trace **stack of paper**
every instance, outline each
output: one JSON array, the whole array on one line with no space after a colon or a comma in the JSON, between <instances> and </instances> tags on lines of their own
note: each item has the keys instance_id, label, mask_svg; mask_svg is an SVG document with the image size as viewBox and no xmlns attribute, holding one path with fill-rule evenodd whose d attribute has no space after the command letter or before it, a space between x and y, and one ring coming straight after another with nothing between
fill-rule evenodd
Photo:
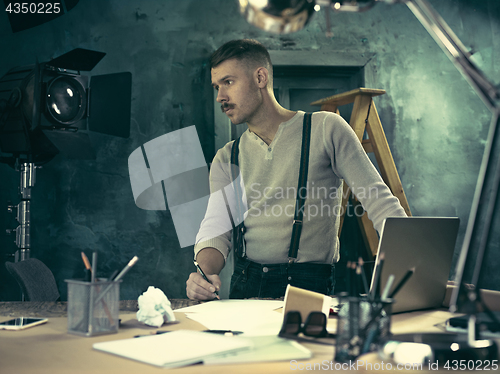
<instances>
[{"instance_id":1,"label":"stack of paper","mask_svg":"<svg viewBox=\"0 0 500 374\"><path fill-rule=\"evenodd\" d=\"M177 330L163 334L94 344L95 349L161 367L177 367L196 363L215 364L298 360L311 358L312 353L297 342L281 338L277 336L282 324L283 314L276 310L283 306L283 301L267 300L218 300L176 310L176 312L185 312L188 318L195 320L211 330L228 330L244 332L236 336L226 336L212 333L186 330Z\"/></svg>"},{"instance_id":2,"label":"stack of paper","mask_svg":"<svg viewBox=\"0 0 500 374\"><path fill-rule=\"evenodd\" d=\"M278 361L285 361L307 359L313 356L311 351L294 341L278 337L283 319L282 310L277 310L283 308L283 301L271 300L216 300L197 305L176 310L176 312L185 312L187 317L200 323L210 330L228 330L244 332L237 337L246 339L251 342L252 348L248 349L225 353L209 357L204 360L204 364L225 364Z\"/></svg>"}]
</instances>

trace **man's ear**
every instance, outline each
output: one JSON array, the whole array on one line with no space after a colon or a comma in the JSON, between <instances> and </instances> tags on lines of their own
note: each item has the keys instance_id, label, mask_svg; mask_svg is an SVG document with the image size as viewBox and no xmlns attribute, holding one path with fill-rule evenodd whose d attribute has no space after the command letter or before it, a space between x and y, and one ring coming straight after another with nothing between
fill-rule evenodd
<instances>
[{"instance_id":1,"label":"man's ear","mask_svg":"<svg viewBox=\"0 0 500 374\"><path fill-rule=\"evenodd\" d=\"M259 67L255 72L255 78L256 82L259 87L260 88L264 88L267 86L269 75L269 73L267 69L263 67Z\"/></svg>"}]
</instances>

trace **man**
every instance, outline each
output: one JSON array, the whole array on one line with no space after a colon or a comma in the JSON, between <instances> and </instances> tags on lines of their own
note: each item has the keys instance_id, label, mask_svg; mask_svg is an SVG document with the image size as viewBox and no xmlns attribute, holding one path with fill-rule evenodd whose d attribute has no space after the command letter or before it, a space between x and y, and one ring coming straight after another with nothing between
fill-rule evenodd
<instances>
[{"instance_id":1,"label":"man","mask_svg":"<svg viewBox=\"0 0 500 374\"><path fill-rule=\"evenodd\" d=\"M246 123L249 129L240 137L238 162L248 206L244 221L245 231L244 237L245 251L243 256L237 255L230 288L230 298L268 297L275 298L283 296L288 284L322 293L331 293L333 268L339 257L338 229L343 179L349 185L366 210L376 229L380 232L383 220L390 216L406 216L402 207L379 176L350 126L338 115L328 112L313 112L311 126L306 200L303 209L303 223L297 254L290 259L289 254L302 149L302 139L304 112L287 110L278 103L273 92L272 66L269 54L263 45L253 40L235 40L222 45L211 57L211 83L218 92L217 99L223 111L234 124ZM213 299L221 284L219 276L231 247L229 230L224 228L221 212L234 211L230 207L222 209L212 196L232 183L230 165L233 142L228 142L215 156L210 174L211 196L205 218L202 222L195 247L195 259L207 275L208 283L199 273L191 273L186 283L187 296L192 299L204 300Z\"/></svg>"}]
</instances>

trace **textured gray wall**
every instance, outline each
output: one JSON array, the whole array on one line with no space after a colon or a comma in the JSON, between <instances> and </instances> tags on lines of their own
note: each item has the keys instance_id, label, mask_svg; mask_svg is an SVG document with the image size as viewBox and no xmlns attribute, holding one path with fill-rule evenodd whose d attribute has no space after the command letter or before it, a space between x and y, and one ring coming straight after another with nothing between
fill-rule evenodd
<instances>
[{"instance_id":1,"label":"textured gray wall","mask_svg":"<svg viewBox=\"0 0 500 374\"><path fill-rule=\"evenodd\" d=\"M457 250L462 242L483 150L490 116L484 105L406 6L379 4L364 14L332 14L332 39L325 36L325 12L318 13L304 30L285 36L267 34L249 25L239 16L236 2L231 0L136 1L128 0L81 1L71 12L49 23L13 35L5 13L0 14L0 77L13 67L32 64L35 59L46 61L78 47L107 52L106 56L93 71L91 75L130 71L133 75L131 136L127 140L97 134L93 139L97 154L96 161L78 161L59 156L38 171L32 206L32 256L41 259L53 270L63 297L67 294L64 279L82 276L81 251L99 251L101 275L105 276L137 254L142 259L124 280L121 290L122 299L135 299L151 285L161 288L171 298L185 297L185 281L192 270L192 247L180 249L169 212L142 211L135 206L130 186L127 164L128 155L142 144L161 135L180 128L195 125L208 163L214 155L213 102L207 60L211 52L224 42L235 38L256 38L273 50L290 50L300 54L337 53L338 61L332 59L332 65L340 64L345 56L375 54L365 67L366 87L386 89L388 93L375 99L413 215L459 216L462 220ZM500 6L497 0L477 1L432 0L432 4L474 55L474 59L491 80L500 81ZM4 209L7 199L17 203L18 174L6 164L0 164L0 229L18 226ZM18 292L2 266L0 270L0 300L16 300ZM16 251L11 238L0 236L0 254L3 263L6 254ZM491 283L498 287L500 280Z\"/></svg>"}]
</instances>

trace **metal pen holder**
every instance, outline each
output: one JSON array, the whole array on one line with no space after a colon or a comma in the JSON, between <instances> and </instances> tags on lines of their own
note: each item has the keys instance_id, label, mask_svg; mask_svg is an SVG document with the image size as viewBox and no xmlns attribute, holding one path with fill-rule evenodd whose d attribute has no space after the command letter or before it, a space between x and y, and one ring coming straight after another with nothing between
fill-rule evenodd
<instances>
[{"instance_id":1,"label":"metal pen holder","mask_svg":"<svg viewBox=\"0 0 500 374\"><path fill-rule=\"evenodd\" d=\"M336 340L335 361L342 362L347 362L356 358L362 354L375 351L390 337L391 314L392 308L392 299L380 300L371 300L366 297L356 297L341 295L340 300L341 307L338 314L337 336Z\"/></svg>"},{"instance_id":2,"label":"metal pen holder","mask_svg":"<svg viewBox=\"0 0 500 374\"><path fill-rule=\"evenodd\" d=\"M66 280L68 287L68 333L84 336L91 336L115 333L118 333L119 317L119 289L120 281L105 281L87 282L79 280Z\"/></svg>"}]
</instances>

